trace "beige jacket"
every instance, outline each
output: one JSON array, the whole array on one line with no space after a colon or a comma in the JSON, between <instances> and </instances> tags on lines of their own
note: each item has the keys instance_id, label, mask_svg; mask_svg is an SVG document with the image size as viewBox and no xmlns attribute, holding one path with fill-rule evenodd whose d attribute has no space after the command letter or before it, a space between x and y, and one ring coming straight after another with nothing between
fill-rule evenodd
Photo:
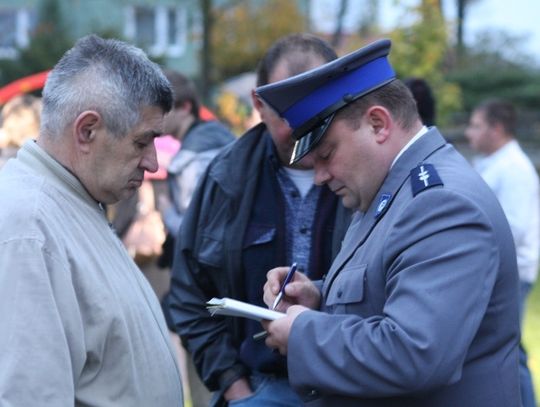
<instances>
[{"instance_id":1,"label":"beige jacket","mask_svg":"<svg viewBox=\"0 0 540 407\"><path fill-rule=\"evenodd\" d=\"M22 147L16 159L8 162L0 174L0 405L29 406L84 406L177 407L183 404L180 376L158 301L147 281L135 265L109 225L101 208L88 194L76 178L49 156L32 140Z\"/></svg>"}]
</instances>

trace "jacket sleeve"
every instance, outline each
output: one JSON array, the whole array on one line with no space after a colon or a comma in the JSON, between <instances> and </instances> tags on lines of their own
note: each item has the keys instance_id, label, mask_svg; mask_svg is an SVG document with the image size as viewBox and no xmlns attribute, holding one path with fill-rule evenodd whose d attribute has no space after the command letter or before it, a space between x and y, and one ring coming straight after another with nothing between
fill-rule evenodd
<instances>
[{"instance_id":1,"label":"jacket sleeve","mask_svg":"<svg viewBox=\"0 0 540 407\"><path fill-rule=\"evenodd\" d=\"M246 374L246 368L239 360L237 349L234 344L231 326L224 317L211 317L206 308L206 302L214 296L223 296L229 284L224 266L225 258L223 243L225 227L231 213L225 193L209 176L211 165L203 176L194 194L178 234L172 271L171 288L165 302L169 318L192 357L199 375L210 391L225 390L232 382Z\"/></svg>"}]
</instances>

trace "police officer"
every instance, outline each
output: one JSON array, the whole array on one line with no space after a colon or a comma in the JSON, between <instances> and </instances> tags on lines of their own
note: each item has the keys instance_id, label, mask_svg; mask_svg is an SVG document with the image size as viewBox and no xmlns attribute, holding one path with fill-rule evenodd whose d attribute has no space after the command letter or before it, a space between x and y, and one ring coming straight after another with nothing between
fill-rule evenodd
<instances>
[{"instance_id":1,"label":"police officer","mask_svg":"<svg viewBox=\"0 0 540 407\"><path fill-rule=\"evenodd\" d=\"M503 212L490 188L434 127L428 129L422 125L410 91L397 79L387 57L390 49L389 40L380 40L308 73L258 88L256 93L291 125L296 143L293 162L303 157L315 166L315 183L327 185L341 198L344 205L356 211L340 251L321 284L314 284L298 272L286 289L279 310L287 312L284 318L262 324L269 333L265 344L287 355L289 381L308 406L508 407L520 405L518 374L518 346L519 340L516 257L511 233ZM288 268L275 268L269 272L264 294L265 302L271 306Z\"/></svg>"}]
</instances>

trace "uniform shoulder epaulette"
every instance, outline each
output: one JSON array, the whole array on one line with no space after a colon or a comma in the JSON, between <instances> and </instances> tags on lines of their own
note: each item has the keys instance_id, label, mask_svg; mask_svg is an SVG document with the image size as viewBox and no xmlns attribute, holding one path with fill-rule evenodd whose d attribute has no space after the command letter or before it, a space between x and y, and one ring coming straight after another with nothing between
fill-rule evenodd
<instances>
[{"instance_id":1,"label":"uniform shoulder epaulette","mask_svg":"<svg viewBox=\"0 0 540 407\"><path fill-rule=\"evenodd\" d=\"M444 184L441 179L438 173L432 164L421 164L415 168L411 170L410 174L411 180L411 184L413 196L415 196L419 193L429 188L436 186L443 186Z\"/></svg>"}]
</instances>

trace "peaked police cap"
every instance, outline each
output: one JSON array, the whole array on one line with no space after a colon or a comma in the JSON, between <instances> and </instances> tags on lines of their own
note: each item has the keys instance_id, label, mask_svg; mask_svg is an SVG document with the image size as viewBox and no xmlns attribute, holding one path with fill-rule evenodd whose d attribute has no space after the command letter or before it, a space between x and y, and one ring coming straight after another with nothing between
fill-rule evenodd
<instances>
[{"instance_id":1,"label":"peaked police cap","mask_svg":"<svg viewBox=\"0 0 540 407\"><path fill-rule=\"evenodd\" d=\"M291 159L291 163L297 162L314 148L321 139L328 128L336 112L343 107L390 82L395 78L395 74L387 58L391 45L390 39L381 39L353 52L321 66L284 80L259 87L255 89L256 94L285 120L293 130L292 136L296 141L295 146Z\"/></svg>"}]
</instances>

